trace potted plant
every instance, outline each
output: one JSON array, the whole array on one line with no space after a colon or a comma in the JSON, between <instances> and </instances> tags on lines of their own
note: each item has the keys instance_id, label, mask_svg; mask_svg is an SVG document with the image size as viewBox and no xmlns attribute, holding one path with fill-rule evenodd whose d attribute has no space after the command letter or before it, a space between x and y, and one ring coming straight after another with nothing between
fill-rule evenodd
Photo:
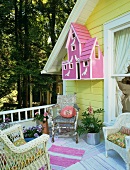
<instances>
[{"instance_id":1,"label":"potted plant","mask_svg":"<svg viewBox=\"0 0 130 170\"><path fill-rule=\"evenodd\" d=\"M48 123L48 119L49 117L48 112L44 112L41 110L40 114L39 112L35 112L35 113L34 121L40 121L37 123L40 123L42 125L43 129L43 133L48 134L49 134Z\"/></svg>"},{"instance_id":2,"label":"potted plant","mask_svg":"<svg viewBox=\"0 0 130 170\"><path fill-rule=\"evenodd\" d=\"M4 122L2 122L1 118L0 121L0 130L2 130L6 129L10 127L10 118L7 117L7 119L6 117Z\"/></svg>"},{"instance_id":3,"label":"potted plant","mask_svg":"<svg viewBox=\"0 0 130 170\"><path fill-rule=\"evenodd\" d=\"M38 126L34 126L26 128L25 127L24 125L23 129L23 133L25 141L27 142L42 135L42 129L43 131L42 125L36 125Z\"/></svg>"},{"instance_id":4,"label":"potted plant","mask_svg":"<svg viewBox=\"0 0 130 170\"><path fill-rule=\"evenodd\" d=\"M87 134L87 138L86 140L88 144L99 144L100 142L100 130L102 129L103 125L102 121L96 117L96 113L104 113L104 110L100 108L101 109L93 110L93 109L90 105L82 114L81 125L78 126L77 131L79 135L85 134L85 133Z\"/></svg>"}]
</instances>

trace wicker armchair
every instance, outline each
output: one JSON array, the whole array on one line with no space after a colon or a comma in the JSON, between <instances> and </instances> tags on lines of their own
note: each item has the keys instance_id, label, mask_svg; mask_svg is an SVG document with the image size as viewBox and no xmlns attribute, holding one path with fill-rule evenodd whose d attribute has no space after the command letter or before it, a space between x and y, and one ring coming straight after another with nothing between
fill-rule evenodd
<instances>
[{"instance_id":1,"label":"wicker armchair","mask_svg":"<svg viewBox=\"0 0 130 170\"><path fill-rule=\"evenodd\" d=\"M63 95L59 95L58 93L57 98L57 104L55 106L57 109L57 113L55 117L53 114L51 118L52 122L51 120L52 126L52 142L54 142L54 137L57 132L58 136L59 137L67 137L76 136L76 143L78 143L78 135L76 131L77 127L78 118L79 108L76 103L76 94ZM60 112L63 111L61 110L67 106L72 106L76 111L76 115L70 118L66 118L61 116Z\"/></svg>"},{"instance_id":2,"label":"wicker armchair","mask_svg":"<svg viewBox=\"0 0 130 170\"><path fill-rule=\"evenodd\" d=\"M44 134L37 138L27 143L24 140L22 129L21 125L15 125L3 131L0 130L0 169L3 170L40 170L38 169L45 167L43 168L49 170L51 169L50 165L50 161L46 145L49 138L49 135Z\"/></svg>"},{"instance_id":3,"label":"wicker armchair","mask_svg":"<svg viewBox=\"0 0 130 170\"><path fill-rule=\"evenodd\" d=\"M103 127L103 131L105 140L105 144L106 156L107 158L108 154L107 151L111 149L116 150L114 151L118 152L118 154L122 157L126 164L126 169L129 170L130 170L130 134L128 135L125 134L121 132L122 127L127 127L129 126L130 128L130 113L124 113L118 116L114 125L110 127ZM110 141L110 138L115 140L115 142ZM127 132L129 131L130 133L130 130L127 130ZM120 137L117 135L121 135ZM124 135L123 137L121 136ZM128 127L127 129L129 129Z\"/></svg>"}]
</instances>

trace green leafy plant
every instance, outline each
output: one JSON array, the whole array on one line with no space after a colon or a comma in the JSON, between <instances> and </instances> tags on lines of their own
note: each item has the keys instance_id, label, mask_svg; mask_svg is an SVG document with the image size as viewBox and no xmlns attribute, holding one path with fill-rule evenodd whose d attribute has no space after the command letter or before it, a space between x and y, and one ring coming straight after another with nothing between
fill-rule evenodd
<instances>
[{"instance_id":1,"label":"green leafy plant","mask_svg":"<svg viewBox=\"0 0 130 170\"><path fill-rule=\"evenodd\" d=\"M100 132L101 128L102 130L103 124L101 120L100 120L96 117L96 113L104 113L104 110L100 108L101 109L93 110L93 109L90 105L82 114L81 125L78 126L77 131L78 134L81 135L85 133L96 133Z\"/></svg>"},{"instance_id":2,"label":"green leafy plant","mask_svg":"<svg viewBox=\"0 0 130 170\"><path fill-rule=\"evenodd\" d=\"M39 112L36 112L35 114L34 121L38 120L44 123L48 120L49 116L48 118L48 112L43 112L41 111L40 115Z\"/></svg>"}]
</instances>

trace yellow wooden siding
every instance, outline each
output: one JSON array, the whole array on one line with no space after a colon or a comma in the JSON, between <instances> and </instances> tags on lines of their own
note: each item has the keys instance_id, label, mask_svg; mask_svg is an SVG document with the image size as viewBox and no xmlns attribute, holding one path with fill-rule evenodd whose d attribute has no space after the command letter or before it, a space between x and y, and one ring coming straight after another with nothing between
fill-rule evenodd
<instances>
[{"instance_id":1,"label":"yellow wooden siding","mask_svg":"<svg viewBox=\"0 0 130 170\"><path fill-rule=\"evenodd\" d=\"M104 44L103 31L104 23L105 23L122 15L128 12L130 12L130 0L124 0L126 1L118 0L110 0L108 1L104 0L100 0L99 2L93 11L91 15L88 19L85 25L86 25L92 37L95 37L95 35L98 39L99 45L100 45L102 50L105 51L103 50Z\"/></svg>"},{"instance_id":2,"label":"yellow wooden siding","mask_svg":"<svg viewBox=\"0 0 130 170\"><path fill-rule=\"evenodd\" d=\"M104 34L103 30L104 26L105 23L118 17L128 12L130 12L130 0L100 0L99 2L86 22L86 24L85 24L90 33L92 37L96 37L98 38L98 42L103 53L104 53ZM89 105L90 103L95 109L98 108L103 108L104 104L104 81L102 80L79 80L75 81L66 81L66 92L69 93L76 92L77 94L77 102L81 110L80 111L80 116L81 118L81 114Z\"/></svg>"},{"instance_id":3,"label":"yellow wooden siding","mask_svg":"<svg viewBox=\"0 0 130 170\"><path fill-rule=\"evenodd\" d=\"M75 84L75 81L73 81L69 80L65 82L67 82L66 90L68 94L72 94L76 92L77 91L76 88L77 88Z\"/></svg>"},{"instance_id":4,"label":"yellow wooden siding","mask_svg":"<svg viewBox=\"0 0 130 170\"><path fill-rule=\"evenodd\" d=\"M79 117L81 117L81 113L85 110L86 110L89 105L91 104L92 107L94 107L94 109L101 108L105 107L103 105L104 92L103 89L104 89L104 85L103 80L78 80L76 81L66 81L66 92L67 94L71 94L75 92L77 93L77 103L80 108L80 113Z\"/></svg>"}]
</instances>

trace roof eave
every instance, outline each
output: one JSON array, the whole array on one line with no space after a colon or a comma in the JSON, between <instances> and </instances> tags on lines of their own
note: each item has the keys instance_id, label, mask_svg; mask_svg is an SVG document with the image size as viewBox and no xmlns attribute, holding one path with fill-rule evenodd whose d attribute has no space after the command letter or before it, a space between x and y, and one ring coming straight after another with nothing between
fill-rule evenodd
<instances>
[{"instance_id":1,"label":"roof eave","mask_svg":"<svg viewBox=\"0 0 130 170\"><path fill-rule=\"evenodd\" d=\"M76 22L80 24L85 24L86 21L91 14L92 12L99 0L82 0L78 0L75 5L63 29L59 37L57 42L54 47L51 53L43 70L47 71L46 72L46 74L56 73L57 72L54 72L50 71L53 66L55 62L55 60L58 60L64 57L67 53L67 50L65 53L65 40L66 42L68 32L70 28L70 24L73 22ZM83 17L84 13L84 11L88 11L85 13L85 17ZM41 74L45 74L44 71L41 71ZM55 64L54 68L57 67ZM54 70L56 70L55 68ZM61 66L61 63L60 64Z\"/></svg>"}]
</instances>

